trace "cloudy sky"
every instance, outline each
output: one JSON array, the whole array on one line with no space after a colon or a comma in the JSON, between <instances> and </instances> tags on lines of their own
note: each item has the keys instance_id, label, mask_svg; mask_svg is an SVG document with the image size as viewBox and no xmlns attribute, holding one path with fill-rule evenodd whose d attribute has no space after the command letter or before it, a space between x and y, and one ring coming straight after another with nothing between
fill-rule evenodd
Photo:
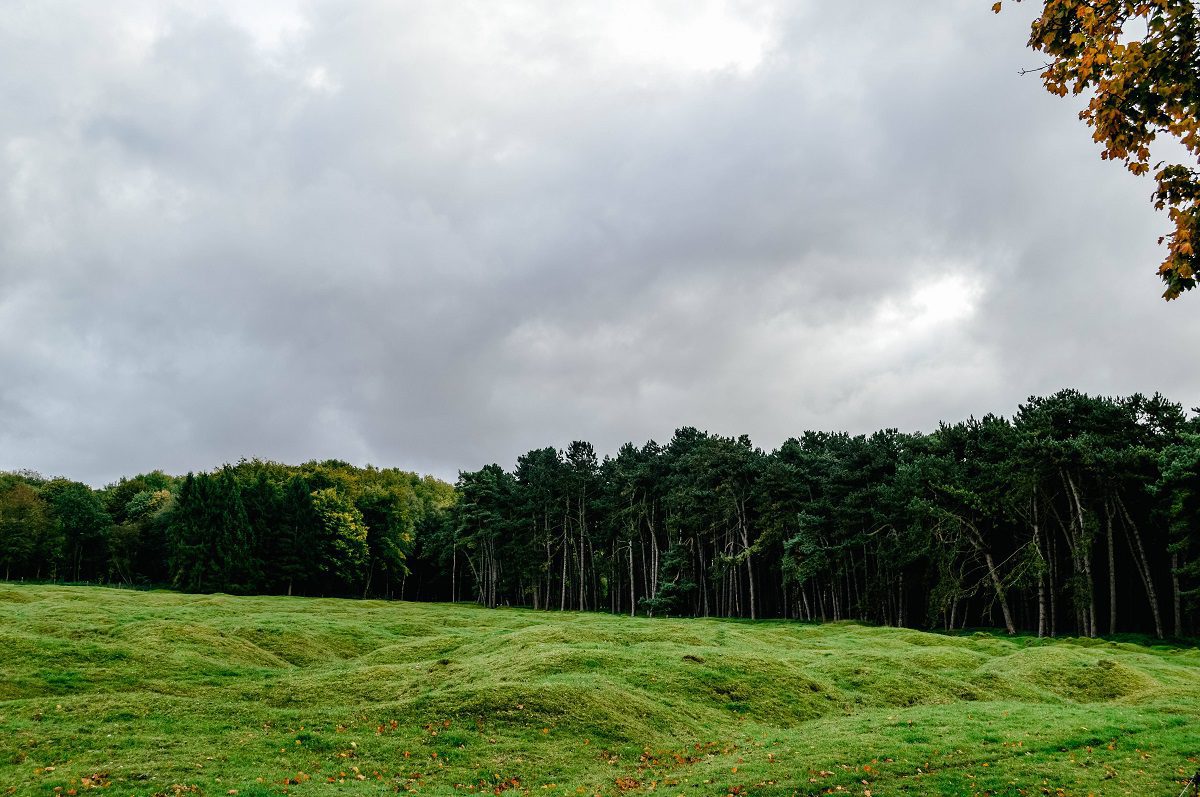
<instances>
[{"instance_id":1,"label":"cloudy sky","mask_svg":"<svg viewBox=\"0 0 1200 797\"><path fill-rule=\"evenodd\" d=\"M98 483L157 467L180 473L251 455L291 462L330 457L455 477L456 471L581 438L610 453L623 441L665 440L682 424L751 437L766 449L807 428L924 430L975 413L1011 413L1023 398L1067 386L1105 394L1160 391L1190 407L1200 403L1200 371L1188 357L1200 333L1199 295L1164 304L1155 271L1166 221L1149 207L1150 183L1101 160L1073 100L1055 99L1017 69L1039 63L1024 47L1032 3L993 16L985 0L880 0L848 3L693 0L346 2L11 1L0 4L0 469L29 468Z\"/></svg>"}]
</instances>

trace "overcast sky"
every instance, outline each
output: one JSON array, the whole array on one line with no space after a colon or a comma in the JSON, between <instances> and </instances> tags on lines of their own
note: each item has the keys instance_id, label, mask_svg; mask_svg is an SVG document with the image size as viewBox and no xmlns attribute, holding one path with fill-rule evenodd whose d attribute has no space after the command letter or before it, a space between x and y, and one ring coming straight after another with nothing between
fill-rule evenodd
<instances>
[{"instance_id":1,"label":"overcast sky","mask_svg":"<svg viewBox=\"0 0 1200 797\"><path fill-rule=\"evenodd\" d=\"M766 450L807 429L921 429L991 411L1010 415L1025 397L1071 386L1092 393L1162 392L1189 407L1199 404L1200 295L1164 304L1155 271L1168 221L1150 208L1151 183L1102 160L1072 101L1055 98L1017 70L1040 62L1024 48L1033 2L993 15L986 0L926 0L831 3L688 0L355 2L8 1L0 4L0 469L29 468L99 484L158 467L177 473L253 456L292 462L332 457L453 477L493 461L509 466L526 449L585 439L610 454L624 441L666 440L683 424L731 435L748 432Z\"/></svg>"}]
</instances>

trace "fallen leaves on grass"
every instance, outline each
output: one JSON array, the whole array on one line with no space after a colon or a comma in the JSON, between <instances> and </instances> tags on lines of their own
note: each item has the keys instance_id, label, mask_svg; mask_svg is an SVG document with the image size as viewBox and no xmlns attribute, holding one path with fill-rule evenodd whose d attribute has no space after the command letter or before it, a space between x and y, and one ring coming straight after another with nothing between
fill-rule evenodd
<instances>
[{"instance_id":1,"label":"fallen leaves on grass","mask_svg":"<svg viewBox=\"0 0 1200 797\"><path fill-rule=\"evenodd\" d=\"M95 773L91 775L81 777L81 787L84 789L89 789L105 787L109 786L108 773Z\"/></svg>"},{"instance_id":2,"label":"fallen leaves on grass","mask_svg":"<svg viewBox=\"0 0 1200 797\"><path fill-rule=\"evenodd\" d=\"M201 789L195 785L188 785L174 784L165 791L156 792L153 797L180 797L187 794L198 794L202 793Z\"/></svg>"}]
</instances>

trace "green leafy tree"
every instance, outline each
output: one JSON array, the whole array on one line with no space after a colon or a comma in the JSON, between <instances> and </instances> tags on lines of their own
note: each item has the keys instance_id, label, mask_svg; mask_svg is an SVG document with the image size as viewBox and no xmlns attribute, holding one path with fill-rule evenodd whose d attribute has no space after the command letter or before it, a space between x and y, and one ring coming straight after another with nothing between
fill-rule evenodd
<instances>
[{"instance_id":1,"label":"green leafy tree","mask_svg":"<svg viewBox=\"0 0 1200 797\"><path fill-rule=\"evenodd\" d=\"M186 591L208 592L217 591L248 591L255 582L255 566L252 560L253 546L249 521L235 476L228 468L216 474L189 474L182 487L170 521L172 544L172 572L175 586Z\"/></svg>"},{"instance_id":2,"label":"green leafy tree","mask_svg":"<svg viewBox=\"0 0 1200 797\"><path fill-rule=\"evenodd\" d=\"M107 543L107 573L110 580L127 583L163 581L166 576L160 564L166 555L162 516L170 507L173 497L168 489L154 489L139 477L133 480L122 480L119 486L134 485L144 488L134 494L123 488L116 496L106 490L105 502L114 521L108 532Z\"/></svg>"},{"instance_id":3,"label":"green leafy tree","mask_svg":"<svg viewBox=\"0 0 1200 797\"><path fill-rule=\"evenodd\" d=\"M206 497L207 476L188 473L181 486L179 495L168 521L169 558L168 565L173 587L187 591L197 591L204 585L207 562L204 552L206 532L203 523L203 509L202 504Z\"/></svg>"},{"instance_id":4,"label":"green leafy tree","mask_svg":"<svg viewBox=\"0 0 1200 797\"><path fill-rule=\"evenodd\" d=\"M559 452L553 446L528 451L518 458L514 476L516 480L516 498L520 520L511 532L523 540L530 554L519 574L528 584L528 590L535 607L548 608L553 601L566 608L568 552L570 548L568 523L570 514L569 497L567 493L566 467ZM554 582L556 576L560 580L556 601ZM555 557L561 558L560 566L556 566Z\"/></svg>"},{"instance_id":5,"label":"green leafy tree","mask_svg":"<svg viewBox=\"0 0 1200 797\"><path fill-rule=\"evenodd\" d=\"M52 514L62 531L65 560L65 576L75 581L102 576L107 533L113 522L98 494L85 484L62 479L56 479L46 484L42 494L47 498Z\"/></svg>"},{"instance_id":6,"label":"green leafy tree","mask_svg":"<svg viewBox=\"0 0 1200 797\"><path fill-rule=\"evenodd\" d=\"M321 571L326 575L329 585L336 591L346 591L360 584L364 578L368 560L368 529L360 512L349 499L335 488L326 488L312 492L312 506L320 528L320 547L317 553Z\"/></svg>"},{"instance_id":7,"label":"green leafy tree","mask_svg":"<svg viewBox=\"0 0 1200 797\"><path fill-rule=\"evenodd\" d=\"M460 495L454 511L459 543L463 548L476 585L478 603L494 608L506 590L502 566L505 550L512 542L511 529L518 524L516 511L518 504L516 479L497 465L491 464L478 471L461 473L457 485ZM522 551L509 549L517 556L528 554Z\"/></svg>"},{"instance_id":8,"label":"green leafy tree","mask_svg":"<svg viewBox=\"0 0 1200 797\"><path fill-rule=\"evenodd\" d=\"M286 593L290 596L295 589L303 592L314 588L321 568L321 550L319 546L323 529L323 523L314 506L313 495L306 479L299 473L289 478L284 488L277 542L272 548L274 555L268 568L277 573L279 583L286 586Z\"/></svg>"},{"instance_id":9,"label":"green leafy tree","mask_svg":"<svg viewBox=\"0 0 1200 797\"><path fill-rule=\"evenodd\" d=\"M271 480L265 471L259 471L250 483L242 487L241 496L247 519L250 537L250 558L252 562L253 589L265 591L274 591L282 588L278 574L271 566L280 554L281 530L283 519L283 497L279 486Z\"/></svg>"},{"instance_id":10,"label":"green leafy tree","mask_svg":"<svg viewBox=\"0 0 1200 797\"><path fill-rule=\"evenodd\" d=\"M364 487L354 502L368 529L367 544L368 556L363 589L364 598L370 591L378 573L387 584L401 580L408 574L407 559L413 548L416 537L415 523L419 510L419 500L410 483L406 482L389 484L370 484Z\"/></svg>"},{"instance_id":11,"label":"green leafy tree","mask_svg":"<svg viewBox=\"0 0 1200 797\"><path fill-rule=\"evenodd\" d=\"M643 598L641 602L643 608L652 616L657 614L666 616L691 613L695 593L699 590L693 566L693 558L685 543L671 544L663 554L659 563L658 588L652 597Z\"/></svg>"},{"instance_id":12,"label":"green leafy tree","mask_svg":"<svg viewBox=\"0 0 1200 797\"><path fill-rule=\"evenodd\" d=\"M578 609L584 610L597 604L596 553L593 536L595 521L593 514L594 505L599 493L598 477L599 465L593 445L584 441L573 441L563 454L565 486L568 510L567 521L572 531L567 537L573 564Z\"/></svg>"},{"instance_id":13,"label":"green leafy tree","mask_svg":"<svg viewBox=\"0 0 1200 797\"><path fill-rule=\"evenodd\" d=\"M0 484L0 564L6 580L14 574L24 575L33 572L40 542L50 534L53 523L48 505L31 485L21 480L13 479L8 485Z\"/></svg>"},{"instance_id":14,"label":"green leafy tree","mask_svg":"<svg viewBox=\"0 0 1200 797\"><path fill-rule=\"evenodd\" d=\"M1005 506L1005 488L1009 457L1015 441L1014 428L1005 420L989 414L980 420L972 419L960 424L942 426L934 437L936 458L931 460L928 505L931 532L944 550L956 552L955 560L970 558L982 560L986 577L1008 633L1015 634L1016 630L1009 604L1007 579L996 551L1003 539L1014 540ZM956 572L951 564L943 573Z\"/></svg>"},{"instance_id":15,"label":"green leafy tree","mask_svg":"<svg viewBox=\"0 0 1200 797\"><path fill-rule=\"evenodd\" d=\"M1200 435L1186 434L1180 441L1165 448L1160 457L1160 476L1152 491L1162 499L1162 510L1167 522L1172 560L1172 575L1175 592L1188 602L1189 608L1195 608L1200 594ZM1175 632L1177 636L1183 636L1182 606L1177 602L1175 614Z\"/></svg>"}]
</instances>

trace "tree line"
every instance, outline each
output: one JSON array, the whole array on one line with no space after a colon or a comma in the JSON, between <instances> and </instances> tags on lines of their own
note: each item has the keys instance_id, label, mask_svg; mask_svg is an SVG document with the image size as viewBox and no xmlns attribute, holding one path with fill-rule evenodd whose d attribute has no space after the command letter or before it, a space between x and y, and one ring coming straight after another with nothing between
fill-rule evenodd
<instances>
[{"instance_id":1,"label":"tree line","mask_svg":"<svg viewBox=\"0 0 1200 797\"><path fill-rule=\"evenodd\" d=\"M159 471L123 479L100 490L64 478L46 479L30 471L0 474L0 572L6 578L168 586L192 592L212 592L399 597L406 586L409 558L418 554L418 538L433 542L441 538L434 527L448 526L455 489L443 481L394 469L358 468L341 461L310 462L299 466L252 460L178 478Z\"/></svg>"},{"instance_id":2,"label":"tree line","mask_svg":"<svg viewBox=\"0 0 1200 797\"><path fill-rule=\"evenodd\" d=\"M495 464L459 476L453 528L459 575L450 578L482 603L632 613L819 620L853 619L900 626L956 628L984 624L1046 635L1139 632L1181 635L1195 627L1200 567L1200 420L1161 396L1093 397L1069 390L1023 403L1012 420L992 415L941 426L929 435L885 430L869 435L808 432L767 454L748 440L681 428L667 444L626 445L601 461L588 443L529 451L510 472Z\"/></svg>"},{"instance_id":3,"label":"tree line","mask_svg":"<svg viewBox=\"0 0 1200 797\"><path fill-rule=\"evenodd\" d=\"M291 466L253 460L179 478L155 471L100 488L24 473L0 474L0 567L6 577L164 584L190 591L367 596L637 614L864 621L910 627L996 626L1043 635L1137 633L1181 636L1195 631L1200 599L1200 415L1160 396L1101 397L1066 390L1021 404L1011 419L990 415L945 425L928 434L884 430L868 435L809 431L766 453L744 436L731 438L682 427L667 444L626 445L602 459L587 442L530 450L509 471L496 464L461 473L455 485L393 469L358 468L336 461Z\"/></svg>"}]
</instances>

